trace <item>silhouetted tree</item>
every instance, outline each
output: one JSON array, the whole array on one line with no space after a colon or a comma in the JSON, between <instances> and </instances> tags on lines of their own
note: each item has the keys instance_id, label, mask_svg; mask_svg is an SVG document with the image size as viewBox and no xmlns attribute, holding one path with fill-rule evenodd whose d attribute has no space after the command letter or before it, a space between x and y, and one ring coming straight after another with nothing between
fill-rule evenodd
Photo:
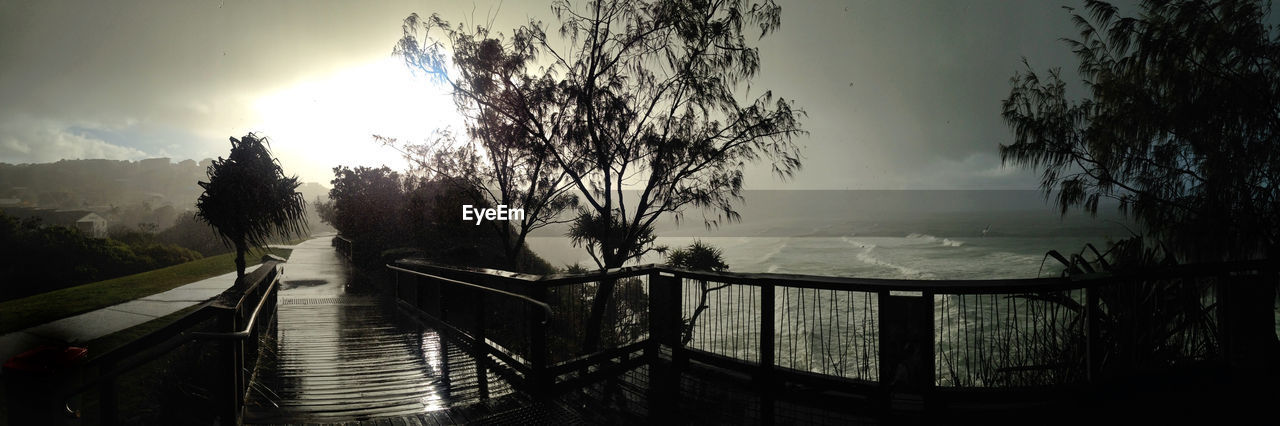
<instances>
[{"instance_id":1,"label":"silhouetted tree","mask_svg":"<svg viewBox=\"0 0 1280 426\"><path fill-rule=\"evenodd\" d=\"M1087 1L1087 14L1073 14L1081 38L1065 40L1078 57L1088 96L1080 100L1069 99L1058 69L1040 76L1028 66L1013 77L1011 94L1003 103L1003 117L1014 132L1014 142L1000 147L1002 161L1043 171L1041 185L1047 194L1056 191L1062 213L1077 205L1095 214L1101 198L1119 199L1120 208L1182 257L1194 260L1216 260L1276 255L1280 244L1280 68L1280 37L1263 22L1269 8L1255 1L1142 1L1140 17L1119 17L1115 6L1099 1Z\"/></svg>"},{"instance_id":2,"label":"silhouetted tree","mask_svg":"<svg viewBox=\"0 0 1280 426\"><path fill-rule=\"evenodd\" d=\"M718 272L728 270L729 266L724 262L721 250L699 240L684 248L679 248L667 253L667 265L685 269ZM723 284L712 287L704 280L697 280L700 292L699 300L691 316L683 321L681 338L682 344L687 345L692 341L694 329L698 318L708 308L707 301L708 297L711 292L727 288L731 284Z\"/></svg>"},{"instance_id":3,"label":"silhouetted tree","mask_svg":"<svg viewBox=\"0 0 1280 426\"><path fill-rule=\"evenodd\" d=\"M305 199L296 189L299 185L297 178L286 176L278 161L272 157L266 140L250 133L240 139L230 138L232 148L228 157L215 159L208 169L208 182L198 182L204 191L197 200L197 216L215 228L225 243L236 249L236 264L238 276L243 277L245 272L245 254L251 247L264 248L270 238L277 235L285 238L304 236L306 227Z\"/></svg>"},{"instance_id":4,"label":"silhouetted tree","mask_svg":"<svg viewBox=\"0 0 1280 426\"><path fill-rule=\"evenodd\" d=\"M330 226L335 226L336 220L335 213L332 200L322 200L317 196L312 205L313 205L321 222Z\"/></svg>"},{"instance_id":5,"label":"silhouetted tree","mask_svg":"<svg viewBox=\"0 0 1280 426\"><path fill-rule=\"evenodd\" d=\"M195 213L184 213L175 220L174 225L160 232L156 236L157 241L168 244L174 244L194 250L207 257L228 252L228 247L220 241L220 237L216 230L199 219Z\"/></svg>"},{"instance_id":6,"label":"silhouetted tree","mask_svg":"<svg viewBox=\"0 0 1280 426\"><path fill-rule=\"evenodd\" d=\"M1119 266L1149 264L1158 254L1172 254L1193 262L1280 256L1280 56L1280 32L1264 24L1269 7L1253 1L1144 0L1140 17L1120 17L1112 4L1088 0L1087 15L1072 16L1081 33L1079 40L1066 40L1078 57L1088 96L1081 100L1069 100L1058 70L1050 70L1045 79L1028 68L1014 76L1010 96L1003 103L1003 117L1014 132L1014 143L1000 146L1002 161L1042 170L1042 187L1047 194L1057 190L1057 202L1064 213L1075 205L1095 214L1102 197L1118 199L1121 211L1138 221L1163 249L1149 250L1138 236L1113 247L1111 262ZM1256 368L1269 362L1280 349L1272 326L1276 285L1263 281L1203 287L1190 280L1164 285L1126 285L1108 289L1098 298L1108 314L1099 321L1117 353L1134 354L1120 357L1119 369L1128 372L1131 365L1151 366L1171 363L1185 351L1184 333L1203 333L1206 352L1215 353L1219 338L1230 343L1223 357L1234 366ZM1148 332L1121 334L1112 330L1134 330L1137 322L1158 326ZM1205 291L1217 291L1218 310L1204 305ZM1089 262L1069 262L1069 271L1088 270ZM1217 321L1231 325L1228 336L1217 336ZM1101 268L1109 267L1095 250Z\"/></svg>"},{"instance_id":7,"label":"silhouetted tree","mask_svg":"<svg viewBox=\"0 0 1280 426\"><path fill-rule=\"evenodd\" d=\"M335 175L329 194L330 203L324 210L330 210L329 223L341 234L355 241L357 254L374 254L403 242L406 238L402 228L405 202L405 191L401 175L385 166L378 168L361 167L351 168L340 166L333 169Z\"/></svg>"},{"instance_id":8,"label":"silhouetted tree","mask_svg":"<svg viewBox=\"0 0 1280 426\"><path fill-rule=\"evenodd\" d=\"M452 61L457 71L456 84L468 89L455 91L454 100L459 112L466 117L466 144L455 144L450 133L442 133L435 141L418 144L399 144L394 140L382 138L388 145L397 146L423 173L448 177L442 181L464 184L475 190L491 205L507 205L524 209L524 217L518 221L489 221L503 247L511 268L520 269L518 262L528 234L547 225L566 221L560 214L577 206L577 197L569 191L574 187L563 168L558 167L552 151L523 127L525 117L511 114L514 107L535 115L532 120L550 123L554 118L557 93L550 80L541 80L529 70L536 62L535 51L526 47L528 40L491 38L490 28L478 27L473 34L451 29L444 21L419 22L414 14L404 24L405 36L394 51L413 69L431 74L444 81L455 83L441 67L442 61L425 63L422 56L441 53L417 49L416 31L420 24L427 30L436 25L445 30L452 45Z\"/></svg>"},{"instance_id":9,"label":"silhouetted tree","mask_svg":"<svg viewBox=\"0 0 1280 426\"><path fill-rule=\"evenodd\" d=\"M436 15L424 20L415 14L405 20L404 35L395 50L411 66L450 84L457 94L495 114L530 140L528 146L545 148L585 201L576 219L574 242L585 247L601 268L617 267L653 249L653 224L662 214L674 214L678 220L687 206L718 211L702 218L707 226L739 218L731 203L740 198L744 163L762 158L772 159L774 172L789 178L800 166L799 151L792 138L803 133L798 120L804 113L769 91L753 96L742 89L760 69L758 49L746 42L749 36L763 37L780 27L781 8L771 1L749 3L743 0L715 2L617 0L588 2L577 8L566 1L554 1L552 8L561 24L557 41L549 38L543 23L535 21L516 29L509 41L493 42L486 27L471 31L462 25L454 27ZM594 348L603 314L613 292L613 281L600 284L588 326L588 348ZM446 62L447 51L471 53L481 60ZM428 38L432 30L441 30L450 47ZM639 195L628 201L625 189L638 189ZM460 69L460 79L449 75L450 65Z\"/></svg>"}]
</instances>

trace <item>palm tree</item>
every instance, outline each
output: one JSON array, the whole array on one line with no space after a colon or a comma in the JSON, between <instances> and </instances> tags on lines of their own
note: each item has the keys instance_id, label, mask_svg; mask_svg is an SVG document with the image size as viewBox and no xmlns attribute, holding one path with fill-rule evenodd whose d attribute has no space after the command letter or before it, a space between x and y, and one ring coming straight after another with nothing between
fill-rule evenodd
<instances>
[{"instance_id":1,"label":"palm tree","mask_svg":"<svg viewBox=\"0 0 1280 426\"><path fill-rule=\"evenodd\" d=\"M278 161L271 155L265 137L260 138L250 133L240 139L230 138L232 146L230 155L225 159L219 157L208 169L209 182L198 182L204 191L197 201L197 217L215 228L224 243L235 248L238 278L245 275L245 253L251 248L263 248L272 236L290 237L306 235L305 198L296 189L299 185L297 177L286 177Z\"/></svg>"},{"instance_id":2,"label":"palm tree","mask_svg":"<svg viewBox=\"0 0 1280 426\"><path fill-rule=\"evenodd\" d=\"M673 267L694 270L720 272L728 270L729 266L724 261L720 249L698 240L686 248L679 248L667 255L667 265ZM681 341L682 345L687 345L692 341L694 328L699 315L709 308L707 302L708 296L711 292L727 288L731 284L726 284L710 287L706 280L697 280L700 288L700 299L691 317L683 323Z\"/></svg>"}]
</instances>

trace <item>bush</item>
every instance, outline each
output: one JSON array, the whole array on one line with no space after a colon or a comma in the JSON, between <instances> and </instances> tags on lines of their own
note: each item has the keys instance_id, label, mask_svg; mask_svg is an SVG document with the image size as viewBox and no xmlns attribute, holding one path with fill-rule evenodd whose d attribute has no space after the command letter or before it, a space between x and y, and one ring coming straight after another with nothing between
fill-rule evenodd
<instances>
[{"instance_id":1,"label":"bush","mask_svg":"<svg viewBox=\"0 0 1280 426\"><path fill-rule=\"evenodd\" d=\"M121 239L88 237L76 229L59 226L44 226L37 220L21 220L0 213L0 275L0 302L72 286L146 271L202 258L198 252L172 244L158 243L152 234L130 231L116 235Z\"/></svg>"}]
</instances>

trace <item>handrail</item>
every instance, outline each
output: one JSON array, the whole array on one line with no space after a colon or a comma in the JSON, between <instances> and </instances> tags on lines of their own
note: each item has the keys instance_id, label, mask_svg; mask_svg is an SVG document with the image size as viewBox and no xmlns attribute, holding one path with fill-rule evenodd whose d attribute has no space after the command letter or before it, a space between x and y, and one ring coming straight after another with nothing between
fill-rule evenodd
<instances>
[{"instance_id":1,"label":"handrail","mask_svg":"<svg viewBox=\"0 0 1280 426\"><path fill-rule=\"evenodd\" d=\"M100 372L94 377L68 389L62 393L68 414L75 414L79 412L70 409L70 398L75 395L97 386L105 381L113 379L144 364L167 354L178 347L197 339L241 340L250 336L259 315L264 306L270 292L273 291L280 279L278 268L273 274L272 278L255 308L245 328L240 331L221 333L179 331L173 337L166 339L161 345L141 349L133 355L146 354L145 356L131 356L125 361L117 364L115 360L110 361L112 367L106 371ZM209 306L207 301L203 307L187 315L183 319L198 315L205 315ZM107 355L112 355L118 351L113 351Z\"/></svg>"},{"instance_id":2,"label":"handrail","mask_svg":"<svg viewBox=\"0 0 1280 426\"><path fill-rule=\"evenodd\" d=\"M538 306L542 308L545 313L542 323L545 324L552 315L552 310L549 304L527 296L470 283L412 270L398 267L387 263L386 267L393 270L399 271L456 284L463 285L520 299Z\"/></svg>"},{"instance_id":3,"label":"handrail","mask_svg":"<svg viewBox=\"0 0 1280 426\"><path fill-rule=\"evenodd\" d=\"M248 322L244 328L238 331L230 332L200 332L182 333L197 339L245 339L251 336L251 332L256 327L256 322L263 307L268 299L267 295L274 290L281 278L277 270L271 282L263 292L263 294L251 315Z\"/></svg>"},{"instance_id":4,"label":"handrail","mask_svg":"<svg viewBox=\"0 0 1280 426\"><path fill-rule=\"evenodd\" d=\"M550 286L623 278L655 272L675 274L683 278L711 280L747 284L770 284L792 287L833 289L860 291L900 290L929 291L940 294L969 293L994 293L1020 291L1056 290L1080 288L1097 279L1121 279L1139 277L1151 278L1174 277L1189 273L1223 273L1247 269L1280 268L1274 260L1262 259L1218 263L1186 264L1083 275L1062 277L1058 276L1029 278L978 279L948 279L934 280L848 277L796 274L722 272L688 270L659 264L650 264L611 269L602 273L598 271L571 275L561 274L545 275L529 282ZM452 269L438 264L438 268Z\"/></svg>"}]
</instances>

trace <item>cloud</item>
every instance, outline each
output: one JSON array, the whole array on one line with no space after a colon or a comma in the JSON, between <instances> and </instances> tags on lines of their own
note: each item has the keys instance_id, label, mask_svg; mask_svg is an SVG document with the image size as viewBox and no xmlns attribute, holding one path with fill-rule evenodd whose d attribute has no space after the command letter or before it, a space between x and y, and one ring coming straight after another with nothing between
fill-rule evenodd
<instances>
[{"instance_id":1,"label":"cloud","mask_svg":"<svg viewBox=\"0 0 1280 426\"><path fill-rule=\"evenodd\" d=\"M147 153L132 147L108 142L85 133L74 130L75 126L46 119L34 119L27 117L13 117L0 120L0 158L0 162L19 164L26 163L52 162L62 159L80 159L101 158L119 160L135 160L149 157Z\"/></svg>"}]
</instances>

